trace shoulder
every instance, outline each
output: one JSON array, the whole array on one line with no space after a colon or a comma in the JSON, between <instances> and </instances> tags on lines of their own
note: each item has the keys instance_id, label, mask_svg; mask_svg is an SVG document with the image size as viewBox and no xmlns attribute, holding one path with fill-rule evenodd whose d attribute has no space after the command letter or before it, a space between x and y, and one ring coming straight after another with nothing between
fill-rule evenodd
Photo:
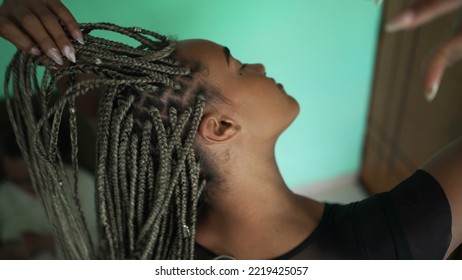
<instances>
[{"instance_id":1,"label":"shoulder","mask_svg":"<svg viewBox=\"0 0 462 280\"><path fill-rule=\"evenodd\" d=\"M451 239L451 211L449 203L444 191L438 182L432 175L423 170L417 170L414 174L399 184L389 192L380 195L388 213L389 218L397 222L396 228L403 233L413 258L418 259L440 259L444 258L448 250ZM432 247L427 245L432 243Z\"/></svg>"},{"instance_id":2,"label":"shoulder","mask_svg":"<svg viewBox=\"0 0 462 280\"><path fill-rule=\"evenodd\" d=\"M338 244L337 246L352 256L356 254L361 258L368 259L442 259L446 254L451 238L451 214L448 202L444 193L436 180L425 171L420 170L396 186L393 190L370 197L361 201L345 205L331 205L326 234L329 239Z\"/></svg>"}]
</instances>

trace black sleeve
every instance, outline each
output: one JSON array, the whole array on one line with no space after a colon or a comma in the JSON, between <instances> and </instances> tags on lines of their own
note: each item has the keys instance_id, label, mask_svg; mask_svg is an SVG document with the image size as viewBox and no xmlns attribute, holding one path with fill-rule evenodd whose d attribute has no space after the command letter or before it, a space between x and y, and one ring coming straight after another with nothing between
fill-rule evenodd
<instances>
[{"instance_id":1,"label":"black sleeve","mask_svg":"<svg viewBox=\"0 0 462 280\"><path fill-rule=\"evenodd\" d=\"M397 236L407 241L409 252L404 252L405 255L410 254L405 258L422 259L443 259L451 241L451 225L452 221L450 207L449 203L445 194L439 183L429 174L422 170L418 170L410 177L401 183L388 193L383 194L378 196L383 206L387 212L394 226Z\"/></svg>"},{"instance_id":2,"label":"black sleeve","mask_svg":"<svg viewBox=\"0 0 462 280\"><path fill-rule=\"evenodd\" d=\"M333 213L323 237L318 242L324 253L332 253L320 257L325 258L350 259L443 259L451 241L451 213L449 203L443 190L437 181L429 173L419 170L390 191L373 196L359 202L334 207ZM330 244L335 244L334 249L328 250Z\"/></svg>"}]
</instances>

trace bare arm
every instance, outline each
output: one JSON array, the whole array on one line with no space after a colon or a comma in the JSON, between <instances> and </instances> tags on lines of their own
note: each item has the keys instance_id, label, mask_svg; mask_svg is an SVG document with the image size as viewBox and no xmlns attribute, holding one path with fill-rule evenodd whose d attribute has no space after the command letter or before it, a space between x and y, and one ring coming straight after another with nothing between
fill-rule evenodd
<instances>
[{"instance_id":1,"label":"bare arm","mask_svg":"<svg viewBox=\"0 0 462 280\"><path fill-rule=\"evenodd\" d=\"M422 169L428 172L440 183L448 199L450 205L452 217L452 237L450 245L446 254L447 258L462 242L462 137L461 137L441 150L426 162L422 167Z\"/></svg>"}]
</instances>

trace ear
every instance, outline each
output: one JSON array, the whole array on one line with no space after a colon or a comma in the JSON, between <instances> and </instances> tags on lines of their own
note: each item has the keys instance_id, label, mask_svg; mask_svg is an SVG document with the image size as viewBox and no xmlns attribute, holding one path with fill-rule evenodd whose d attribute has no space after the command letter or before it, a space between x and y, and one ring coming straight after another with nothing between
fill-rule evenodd
<instances>
[{"instance_id":1,"label":"ear","mask_svg":"<svg viewBox=\"0 0 462 280\"><path fill-rule=\"evenodd\" d=\"M209 143L223 143L232 139L240 133L240 127L237 122L229 118L215 115L214 114L203 116L203 117L199 125L198 132L205 141Z\"/></svg>"}]
</instances>

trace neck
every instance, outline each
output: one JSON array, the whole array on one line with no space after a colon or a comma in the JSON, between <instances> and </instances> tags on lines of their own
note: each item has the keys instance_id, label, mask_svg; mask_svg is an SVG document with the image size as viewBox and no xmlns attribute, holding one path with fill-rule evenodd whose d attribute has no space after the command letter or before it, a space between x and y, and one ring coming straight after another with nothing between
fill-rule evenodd
<instances>
[{"instance_id":1,"label":"neck","mask_svg":"<svg viewBox=\"0 0 462 280\"><path fill-rule=\"evenodd\" d=\"M217 253L232 255L239 258L268 258L275 257L292 248L306 237L311 227L312 213L307 208L310 201L291 192L283 180L275 160L274 144L268 147L255 146L235 152L229 151L230 159L226 168L225 177L222 184L208 187L210 188L209 202L205 211L198 221L196 240L202 245Z\"/></svg>"},{"instance_id":2,"label":"neck","mask_svg":"<svg viewBox=\"0 0 462 280\"><path fill-rule=\"evenodd\" d=\"M274 152L274 144L267 147L258 147L252 146L247 149L230 150L226 153L229 159L221 172L223 179L220 184L209 187L210 193L210 202L208 206L210 211L222 213L229 217L234 216L251 215L261 215L262 210L270 207L266 205L267 201L276 201L279 203L289 198L293 198L293 193L289 190L283 179L276 162ZM256 208L256 206L260 206L265 208ZM229 211L231 207L234 211Z\"/></svg>"}]
</instances>

